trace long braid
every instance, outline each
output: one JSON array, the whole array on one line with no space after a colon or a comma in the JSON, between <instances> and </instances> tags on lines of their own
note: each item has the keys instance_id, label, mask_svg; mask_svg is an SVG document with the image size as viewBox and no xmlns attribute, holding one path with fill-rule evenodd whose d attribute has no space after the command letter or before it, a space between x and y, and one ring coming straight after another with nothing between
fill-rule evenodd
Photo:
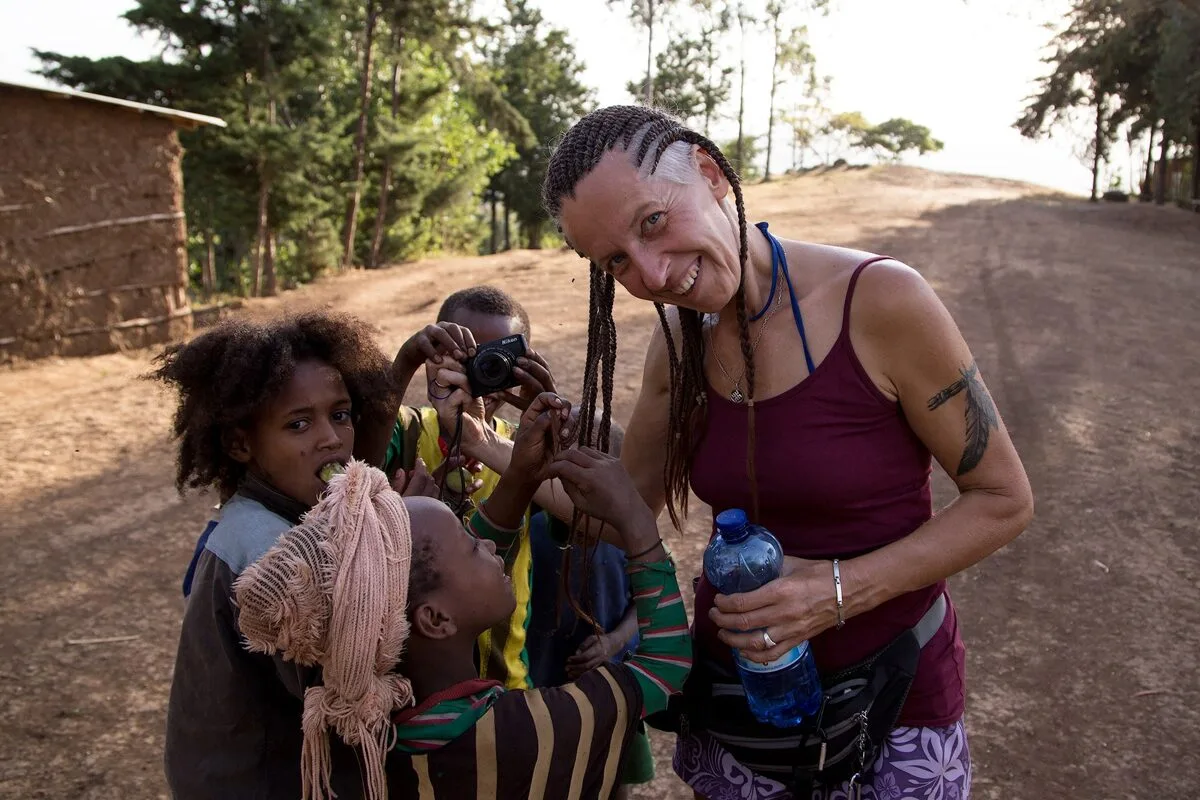
<instances>
[{"instance_id":1,"label":"long braid","mask_svg":"<svg viewBox=\"0 0 1200 800\"><path fill-rule=\"evenodd\" d=\"M736 299L739 333L747 386L748 418L747 473L751 487L752 513L758 518L758 495L755 459L755 367L750 341L744 286L749 247L744 200L739 176L715 143L661 111L639 106L613 106L591 113L569 130L552 154L543 186L543 203L553 219L560 216L563 199L573 197L576 186L611 149L629 150L636 137L638 143L630 155L642 174L652 174L669 145L681 141L700 147L714 160L730 184L734 196L739 228L739 257L743 272ZM703 320L699 312L679 307L680 341L677 346L664 308L657 309L669 352L671 406L664 477L667 507L677 529L688 505L691 460L705 417L705 393ZM593 264L589 318L589 333L579 431L581 441L593 443L595 406L598 392L604 401L599 428L606 435L611 418L612 372L615 362L616 335L612 315L612 277Z\"/></svg>"}]
</instances>

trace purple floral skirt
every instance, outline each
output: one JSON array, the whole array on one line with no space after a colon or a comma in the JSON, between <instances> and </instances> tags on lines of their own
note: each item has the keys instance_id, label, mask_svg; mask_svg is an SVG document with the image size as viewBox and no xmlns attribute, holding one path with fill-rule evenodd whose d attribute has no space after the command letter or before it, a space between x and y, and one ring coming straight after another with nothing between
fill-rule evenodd
<instances>
[{"instance_id":1,"label":"purple floral skirt","mask_svg":"<svg viewBox=\"0 0 1200 800\"><path fill-rule=\"evenodd\" d=\"M893 730L881 748L868 782L862 786L862 800L968 800L971 781L971 763L963 721L947 727L899 727ZM674 770L697 794L710 800L799 800L782 783L754 773L734 759L720 744L706 734L700 733L678 738L673 761ZM849 786L818 787L807 800L849 800Z\"/></svg>"}]
</instances>

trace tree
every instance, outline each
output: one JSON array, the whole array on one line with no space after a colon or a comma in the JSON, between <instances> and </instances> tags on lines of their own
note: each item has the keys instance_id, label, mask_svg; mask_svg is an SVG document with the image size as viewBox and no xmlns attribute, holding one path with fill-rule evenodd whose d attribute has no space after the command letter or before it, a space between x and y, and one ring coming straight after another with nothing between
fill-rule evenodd
<instances>
[{"instance_id":1,"label":"tree","mask_svg":"<svg viewBox=\"0 0 1200 800\"><path fill-rule=\"evenodd\" d=\"M610 6L618 4L628 5L630 19L638 26L645 28L647 35L646 70L642 94L645 106L654 105L655 99L654 80L652 68L654 31L656 23L661 21L662 17L677 0L607 0Z\"/></svg>"},{"instance_id":2,"label":"tree","mask_svg":"<svg viewBox=\"0 0 1200 800\"><path fill-rule=\"evenodd\" d=\"M786 29L781 21L787 6L785 0L769 0L766 7L767 19L773 42L773 59L767 132L766 156L763 180L770 180L774 138L773 134L776 121L776 97L779 88L791 78L795 78L814 68L815 59L808 45L806 28Z\"/></svg>"},{"instance_id":3,"label":"tree","mask_svg":"<svg viewBox=\"0 0 1200 800\"><path fill-rule=\"evenodd\" d=\"M547 143L555 141L594 104L592 93L581 81L582 67L564 30L546 27L542 13L524 0L509 0L506 4L509 20L501 38L488 55L497 83L508 100L528 120L534 135L531 141L516 148L516 156L491 181L492 188L503 193L506 215L510 210L515 214L528 248L539 248L548 218L542 205L540 191L549 155Z\"/></svg>"},{"instance_id":4,"label":"tree","mask_svg":"<svg viewBox=\"0 0 1200 800\"><path fill-rule=\"evenodd\" d=\"M942 142L932 137L930 129L903 118L894 118L878 125L855 131L858 146L875 151L894 161L899 161L903 154L910 151L916 151L919 155L942 150L944 146Z\"/></svg>"},{"instance_id":5,"label":"tree","mask_svg":"<svg viewBox=\"0 0 1200 800\"><path fill-rule=\"evenodd\" d=\"M376 0L366 0L364 17L362 66L360 78L359 110L354 143L354 169L344 227L342 269L348 268L352 262L364 173L371 93L373 82L373 61L375 34L379 11Z\"/></svg>"},{"instance_id":6,"label":"tree","mask_svg":"<svg viewBox=\"0 0 1200 800\"><path fill-rule=\"evenodd\" d=\"M758 168L757 162L761 152L759 145L760 136L742 134L741 143L743 164L740 168L731 162L742 181L746 183L758 181L761 177L761 172ZM735 152L740 140L735 139L728 142L718 144L723 153Z\"/></svg>"},{"instance_id":7,"label":"tree","mask_svg":"<svg viewBox=\"0 0 1200 800\"><path fill-rule=\"evenodd\" d=\"M728 102L732 88L731 83L732 67L718 67L722 54L721 43L731 21L730 5L726 0L692 0L693 8L701 13L699 32L700 57L704 79L695 89L701 95L703 108L702 131L706 138L710 136L711 125L719 108Z\"/></svg>"},{"instance_id":8,"label":"tree","mask_svg":"<svg viewBox=\"0 0 1200 800\"><path fill-rule=\"evenodd\" d=\"M827 139L826 162L832 160L833 153L844 153L851 149L861 147L871 126L860 112L844 112L833 115L819 132Z\"/></svg>"},{"instance_id":9,"label":"tree","mask_svg":"<svg viewBox=\"0 0 1200 800\"><path fill-rule=\"evenodd\" d=\"M736 7L736 17L739 33L739 82L737 124L738 133L734 143L732 163L735 169L739 174L743 174L748 162L753 161L748 156L744 130L745 95L746 73L746 30L754 23L754 19L747 9L743 0L739 0Z\"/></svg>"}]
</instances>

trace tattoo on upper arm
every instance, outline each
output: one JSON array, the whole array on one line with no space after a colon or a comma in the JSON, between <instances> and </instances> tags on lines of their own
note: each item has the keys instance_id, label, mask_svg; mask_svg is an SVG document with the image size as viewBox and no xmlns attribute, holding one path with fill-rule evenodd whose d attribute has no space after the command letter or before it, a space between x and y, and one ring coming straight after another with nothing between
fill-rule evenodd
<instances>
[{"instance_id":1,"label":"tattoo on upper arm","mask_svg":"<svg viewBox=\"0 0 1200 800\"><path fill-rule=\"evenodd\" d=\"M979 377L977 364L973 362L965 369L960 370L961 378L940 391L928 401L928 410L933 411L945 404L952 398L965 391L966 407L965 413L966 427L966 442L963 454L957 469L957 476L965 475L980 463L989 442L991 429L999 427L998 416L994 403Z\"/></svg>"}]
</instances>

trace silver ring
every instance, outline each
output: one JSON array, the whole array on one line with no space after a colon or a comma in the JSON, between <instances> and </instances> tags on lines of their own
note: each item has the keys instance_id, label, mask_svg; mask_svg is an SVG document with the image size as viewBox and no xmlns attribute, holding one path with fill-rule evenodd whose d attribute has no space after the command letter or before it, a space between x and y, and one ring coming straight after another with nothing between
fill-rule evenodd
<instances>
[{"instance_id":1,"label":"silver ring","mask_svg":"<svg viewBox=\"0 0 1200 800\"><path fill-rule=\"evenodd\" d=\"M445 400L449 398L453 395L452 387L441 387L449 390L442 394L437 394L432 390L433 385L440 385L433 381L427 391L427 396L433 400Z\"/></svg>"},{"instance_id":2,"label":"silver ring","mask_svg":"<svg viewBox=\"0 0 1200 800\"><path fill-rule=\"evenodd\" d=\"M436 379L432 379L432 384L437 387L443 389L447 389L452 388L448 385L443 384Z\"/></svg>"},{"instance_id":3,"label":"silver ring","mask_svg":"<svg viewBox=\"0 0 1200 800\"><path fill-rule=\"evenodd\" d=\"M772 639L766 629L763 629L762 634L763 635L764 649L770 649L776 647L777 643Z\"/></svg>"}]
</instances>

